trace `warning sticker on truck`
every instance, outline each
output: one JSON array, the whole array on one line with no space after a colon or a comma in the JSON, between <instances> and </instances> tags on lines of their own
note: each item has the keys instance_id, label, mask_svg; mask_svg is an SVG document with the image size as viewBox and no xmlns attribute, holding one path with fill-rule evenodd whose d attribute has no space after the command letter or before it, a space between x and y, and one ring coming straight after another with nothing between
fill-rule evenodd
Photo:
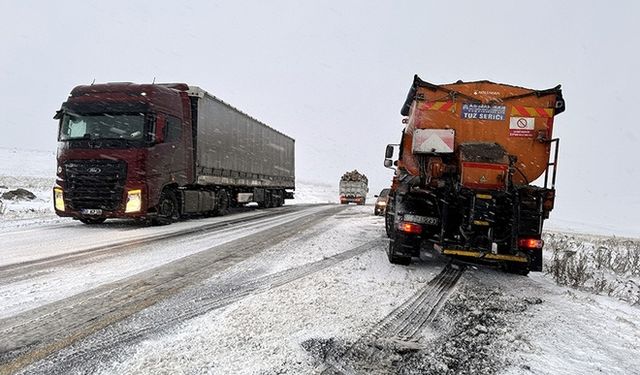
<instances>
[{"instance_id":1,"label":"warning sticker on truck","mask_svg":"<svg viewBox=\"0 0 640 375\"><path fill-rule=\"evenodd\" d=\"M500 105L477 104L469 103L465 103L462 105L461 116L462 119L480 120L486 120L501 121L505 120L506 106Z\"/></svg>"},{"instance_id":2,"label":"warning sticker on truck","mask_svg":"<svg viewBox=\"0 0 640 375\"><path fill-rule=\"evenodd\" d=\"M509 135L513 137L534 137L535 118L531 117L511 117L510 120L509 131Z\"/></svg>"}]
</instances>

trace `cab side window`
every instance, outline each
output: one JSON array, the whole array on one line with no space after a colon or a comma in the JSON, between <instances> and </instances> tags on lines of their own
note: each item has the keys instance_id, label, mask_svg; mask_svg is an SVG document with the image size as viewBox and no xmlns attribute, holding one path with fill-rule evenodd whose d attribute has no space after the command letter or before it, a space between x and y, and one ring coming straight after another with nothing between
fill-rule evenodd
<instances>
[{"instance_id":1,"label":"cab side window","mask_svg":"<svg viewBox=\"0 0 640 375\"><path fill-rule=\"evenodd\" d=\"M65 120L67 120L66 126L64 126L65 130L64 135L69 138L82 138L87 132L87 124L84 119L71 117L72 116L65 116Z\"/></svg>"},{"instance_id":2,"label":"cab side window","mask_svg":"<svg viewBox=\"0 0 640 375\"><path fill-rule=\"evenodd\" d=\"M166 116L165 135L165 142L172 143L179 142L181 138L182 129L181 122L178 118L170 116Z\"/></svg>"}]
</instances>

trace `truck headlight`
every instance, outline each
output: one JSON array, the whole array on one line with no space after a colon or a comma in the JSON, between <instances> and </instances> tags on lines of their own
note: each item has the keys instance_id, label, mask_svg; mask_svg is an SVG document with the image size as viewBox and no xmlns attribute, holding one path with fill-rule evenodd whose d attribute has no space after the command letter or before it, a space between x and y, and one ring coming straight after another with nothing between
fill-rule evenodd
<instances>
[{"instance_id":1,"label":"truck headlight","mask_svg":"<svg viewBox=\"0 0 640 375\"><path fill-rule=\"evenodd\" d=\"M60 188L54 188L54 201L55 209L59 211L65 211L65 207L63 195L63 190Z\"/></svg>"},{"instance_id":2,"label":"truck headlight","mask_svg":"<svg viewBox=\"0 0 640 375\"><path fill-rule=\"evenodd\" d=\"M132 190L128 191L127 196L127 201L125 211L125 213L129 213L136 212L140 211L142 206L142 193L141 189Z\"/></svg>"}]
</instances>

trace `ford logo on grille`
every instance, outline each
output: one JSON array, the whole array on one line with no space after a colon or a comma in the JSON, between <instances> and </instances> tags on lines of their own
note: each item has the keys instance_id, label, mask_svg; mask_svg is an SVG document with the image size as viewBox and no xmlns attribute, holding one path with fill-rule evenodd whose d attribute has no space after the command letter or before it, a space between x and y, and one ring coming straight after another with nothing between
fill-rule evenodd
<instances>
[{"instance_id":1,"label":"ford logo on grille","mask_svg":"<svg viewBox=\"0 0 640 375\"><path fill-rule=\"evenodd\" d=\"M87 170L89 173L96 174L100 173L102 170L100 168L96 167L92 167Z\"/></svg>"}]
</instances>

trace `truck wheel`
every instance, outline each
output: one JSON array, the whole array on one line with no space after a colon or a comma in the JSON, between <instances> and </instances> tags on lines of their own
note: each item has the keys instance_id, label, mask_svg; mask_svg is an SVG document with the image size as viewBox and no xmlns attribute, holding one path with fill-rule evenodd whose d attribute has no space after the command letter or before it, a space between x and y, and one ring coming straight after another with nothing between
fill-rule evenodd
<instances>
[{"instance_id":1,"label":"truck wheel","mask_svg":"<svg viewBox=\"0 0 640 375\"><path fill-rule=\"evenodd\" d=\"M169 189L165 189L161 194L157 208L157 217L152 219L152 225L167 225L180 218L178 203L175 193Z\"/></svg>"},{"instance_id":2,"label":"truck wheel","mask_svg":"<svg viewBox=\"0 0 640 375\"><path fill-rule=\"evenodd\" d=\"M222 189L218 191L216 202L216 207L214 210L214 215L217 216L222 216L228 213L229 209L230 203L229 195L226 190Z\"/></svg>"},{"instance_id":3,"label":"truck wheel","mask_svg":"<svg viewBox=\"0 0 640 375\"><path fill-rule=\"evenodd\" d=\"M89 225L100 224L106 221L106 218L79 218L80 221L85 224Z\"/></svg>"},{"instance_id":4,"label":"truck wheel","mask_svg":"<svg viewBox=\"0 0 640 375\"><path fill-rule=\"evenodd\" d=\"M269 191L265 202L265 206L266 208L270 208L274 207L274 201L273 192L271 191Z\"/></svg>"},{"instance_id":5,"label":"truck wheel","mask_svg":"<svg viewBox=\"0 0 640 375\"><path fill-rule=\"evenodd\" d=\"M276 197L274 203L274 207L281 207L284 203L284 199L282 194L280 194L280 195Z\"/></svg>"},{"instance_id":6,"label":"truck wheel","mask_svg":"<svg viewBox=\"0 0 640 375\"><path fill-rule=\"evenodd\" d=\"M269 190L265 190L262 202L258 202L258 207L262 209L264 208L268 208L272 207L272 198L271 191Z\"/></svg>"},{"instance_id":7,"label":"truck wheel","mask_svg":"<svg viewBox=\"0 0 640 375\"><path fill-rule=\"evenodd\" d=\"M389 262L393 264L404 265L409 265L411 262L411 257L406 256L402 255L398 255L396 249L395 249L397 245L395 241L391 240L393 241L390 241L389 246L387 252Z\"/></svg>"},{"instance_id":8,"label":"truck wheel","mask_svg":"<svg viewBox=\"0 0 640 375\"><path fill-rule=\"evenodd\" d=\"M390 238L393 236L394 228L394 217L387 212L385 214L385 230L388 237Z\"/></svg>"},{"instance_id":9,"label":"truck wheel","mask_svg":"<svg viewBox=\"0 0 640 375\"><path fill-rule=\"evenodd\" d=\"M279 193L280 195L278 199L278 205L276 206L280 207L284 205L285 201L285 194L284 190L283 190L279 191Z\"/></svg>"}]
</instances>

